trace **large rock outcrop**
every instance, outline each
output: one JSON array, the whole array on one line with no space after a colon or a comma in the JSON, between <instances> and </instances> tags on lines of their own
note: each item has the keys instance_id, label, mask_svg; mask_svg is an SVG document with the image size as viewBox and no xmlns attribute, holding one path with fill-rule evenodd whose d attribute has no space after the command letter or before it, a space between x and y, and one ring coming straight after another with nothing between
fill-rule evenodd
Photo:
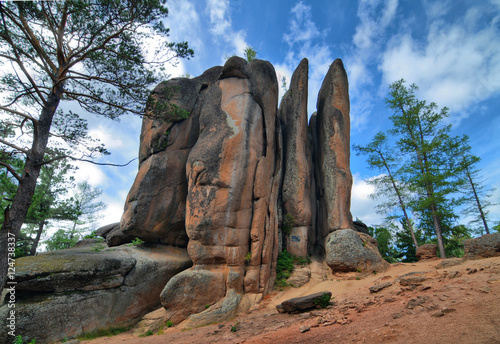
<instances>
[{"instance_id":1,"label":"large rock outcrop","mask_svg":"<svg viewBox=\"0 0 500 344\"><path fill-rule=\"evenodd\" d=\"M480 237L472 239L468 239L464 241L464 257L467 259L479 259L500 256L500 233L492 233L490 234L486 234Z\"/></svg>"},{"instance_id":2,"label":"large rock outcrop","mask_svg":"<svg viewBox=\"0 0 500 344\"><path fill-rule=\"evenodd\" d=\"M327 238L326 245L326 264L330 267L333 272L365 271L372 272L379 272L387 270L390 264L383 259L378 249L377 241L370 236L366 234L349 229L343 229L332 232Z\"/></svg>"},{"instance_id":3,"label":"large rock outcrop","mask_svg":"<svg viewBox=\"0 0 500 344\"><path fill-rule=\"evenodd\" d=\"M318 202L319 206L318 219L318 250L324 249L324 240L331 232L341 229L354 229L350 208L352 177L350 170L350 108L347 76L341 60L337 59L332 63L320 89L317 102L317 113L311 120L311 130L313 134L314 146L314 159Z\"/></svg>"},{"instance_id":4,"label":"large rock outcrop","mask_svg":"<svg viewBox=\"0 0 500 344\"><path fill-rule=\"evenodd\" d=\"M185 212L188 183L186 176L186 161L191 150L198 140L199 128L199 121L196 115L199 96L211 85L215 82L221 71L220 66L207 70L202 76L192 79L178 78L159 84L152 92L143 121L141 131L139 157L139 169L138 173L127 198L120 228L124 234L147 241L183 247L187 247L188 239L185 227L186 212Z\"/></svg>"},{"instance_id":5,"label":"large rock outcrop","mask_svg":"<svg viewBox=\"0 0 500 344\"><path fill-rule=\"evenodd\" d=\"M309 141L307 104L308 100L308 59L303 59L292 76L289 89L282 98L279 110L279 118L282 125L283 141L283 181L281 193L283 219L281 227L289 233L286 237L286 250L292 254L300 256L306 256L314 250L316 238L314 234L315 204L316 206L312 153Z\"/></svg>"},{"instance_id":6,"label":"large rock outcrop","mask_svg":"<svg viewBox=\"0 0 500 344\"><path fill-rule=\"evenodd\" d=\"M112 327L129 326L135 323L144 315L161 305L159 296L164 286L171 278L192 265L185 249L161 245L155 245L140 247L120 246L112 249L105 248L100 243L93 246L86 246L72 249L49 252L16 260L15 311L15 323L16 333L22 334L24 339L35 339L37 343L46 343ZM0 308L0 317L3 329L7 328L5 322L10 308L6 304ZM11 342L6 331L0 331L0 343Z\"/></svg>"},{"instance_id":7,"label":"large rock outcrop","mask_svg":"<svg viewBox=\"0 0 500 344\"><path fill-rule=\"evenodd\" d=\"M165 245L165 252L158 248L148 251L119 246L116 252L108 250L98 256L89 251L66 251L60 257L77 257L95 265L89 266L75 261L53 271L47 265L36 267L20 284L20 304L30 316L18 324L26 329L29 322L41 322L29 332L46 340L56 339L68 327L67 335L106 326L131 323L160 301L165 309L164 319L177 323L185 321L190 327L223 320L250 306L272 290L278 253L283 248L296 255L326 256L332 270L383 270L385 266L377 252L376 242L366 234L356 233L350 212L350 194L352 179L349 167L349 100L347 76L341 60L334 60L318 95L317 112L308 123L308 61L303 59L293 74L290 85L278 109L278 84L274 68L269 62L232 57L221 67L214 67L194 79L178 78L161 83L152 93L146 109L141 131L138 173L127 198L121 222L101 228L99 232L111 247L138 237L152 245ZM53 334L40 334L50 312L58 314L51 326ZM48 258L33 257L41 263ZM35 300L44 300L42 307Z\"/></svg>"},{"instance_id":8,"label":"large rock outcrop","mask_svg":"<svg viewBox=\"0 0 500 344\"><path fill-rule=\"evenodd\" d=\"M208 304L214 304L232 291L238 294L265 294L272 288L274 265L278 251L277 242L277 198L280 174L276 141L276 120L278 85L274 69L267 61L255 60L249 63L235 56L226 62L218 81L203 94L195 116L199 118L199 138L191 150L187 162L188 195L186 201L186 231L189 238L188 252L195 266L177 276L167 284L162 294L162 304L174 314L178 314L178 310L185 307L182 286L190 285L198 297L194 297L189 307L200 311Z\"/></svg>"}]
</instances>

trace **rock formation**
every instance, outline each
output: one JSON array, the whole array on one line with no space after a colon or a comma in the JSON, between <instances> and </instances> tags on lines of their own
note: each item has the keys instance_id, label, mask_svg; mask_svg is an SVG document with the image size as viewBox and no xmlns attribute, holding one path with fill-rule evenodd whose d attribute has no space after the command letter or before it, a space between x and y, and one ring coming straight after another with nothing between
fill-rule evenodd
<instances>
[{"instance_id":1,"label":"rock formation","mask_svg":"<svg viewBox=\"0 0 500 344\"><path fill-rule=\"evenodd\" d=\"M308 59L303 59L293 74L290 83L290 87L281 100L278 116L282 125L283 141L283 181L281 195L283 219L288 220L281 223L286 223L288 234L286 238L286 248L292 255L305 256L314 250L315 244L314 225L316 201L315 197L314 174L312 160L312 153L309 140L307 104L308 98Z\"/></svg>"},{"instance_id":2,"label":"rock formation","mask_svg":"<svg viewBox=\"0 0 500 344\"><path fill-rule=\"evenodd\" d=\"M468 239L464 241L464 257L467 259L479 259L500 256L500 233L492 233L490 234L486 234L478 238L472 239Z\"/></svg>"},{"instance_id":3,"label":"rock formation","mask_svg":"<svg viewBox=\"0 0 500 344\"><path fill-rule=\"evenodd\" d=\"M106 327L112 321L134 318L160 300L166 311L166 318L176 323L186 320L191 327L226 319L257 302L273 288L278 252L285 249L296 255L325 257L332 270L367 269L382 270L384 265L377 255L376 241L366 234L355 232L367 228L354 226L350 212L350 195L352 178L349 167L349 100L347 76L341 61L336 59L331 65L318 96L317 111L308 124L307 103L308 95L308 61L304 59L293 74L289 89L284 96L278 110L278 84L274 68L269 62L232 57L221 67L214 67L194 79L177 78L162 83L155 88L148 102L141 130L138 173L127 198L121 222L98 229L110 246L120 245L137 237L152 245L163 245L168 252L178 251L181 262L173 270L158 263L154 275L139 267L143 258L132 258L119 261L125 267L102 275L80 273L83 285L65 284L69 271L51 278L51 269L40 268L40 273L27 278L23 283L30 288L50 288L39 291L43 294L54 293L54 300L65 300L60 292L86 292L76 304L90 308L86 294L95 293L99 302L114 303L115 292L121 293L126 298L112 307L112 314L102 310L102 319L96 322L92 314L82 314L95 322L82 324L81 328ZM134 308L140 298L134 294L130 279L138 283L152 283L140 295L148 296L143 308ZM111 264L106 257L90 256L86 253L79 256L85 259L102 259L104 266ZM129 255L129 250L119 246L116 254ZM39 285L32 280L38 276L45 278ZM153 260L163 258L150 251ZM75 263L73 269L87 271ZM143 282L139 281L141 274L147 274ZM62 315L66 310L65 306L59 305ZM88 277L96 280L87 284Z\"/></svg>"},{"instance_id":4,"label":"rock formation","mask_svg":"<svg viewBox=\"0 0 500 344\"><path fill-rule=\"evenodd\" d=\"M318 248L322 249L324 245L324 240L331 232L341 229L354 229L350 208L350 201L352 182L352 176L350 170L350 108L347 76L341 60L336 59L330 67L319 92L317 104L317 112L310 124L314 142L314 158L318 205L319 205L318 218Z\"/></svg>"},{"instance_id":5,"label":"rock formation","mask_svg":"<svg viewBox=\"0 0 500 344\"><path fill-rule=\"evenodd\" d=\"M20 258L16 261L15 309L11 308L6 304L0 308L1 326L7 330L8 315L11 310L15 310L15 329L26 340L36 339L36 343L48 343L111 327L125 327L135 324L144 314L153 310L161 304L158 295L171 277L190 267L192 263L184 249L161 245L151 245L147 247L138 247L122 246L110 249L96 243L94 246L86 246L65 250L47 252L39 255ZM0 332L0 343L11 343L13 339L4 330Z\"/></svg>"}]
</instances>

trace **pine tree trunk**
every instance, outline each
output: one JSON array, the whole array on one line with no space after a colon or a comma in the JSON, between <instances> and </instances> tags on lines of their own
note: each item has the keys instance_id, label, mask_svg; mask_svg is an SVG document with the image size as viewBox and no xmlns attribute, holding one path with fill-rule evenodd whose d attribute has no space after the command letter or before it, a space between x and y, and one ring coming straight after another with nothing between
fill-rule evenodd
<instances>
[{"instance_id":1,"label":"pine tree trunk","mask_svg":"<svg viewBox=\"0 0 500 344\"><path fill-rule=\"evenodd\" d=\"M7 215L0 231L0 288L4 286L7 280L8 264L8 237L14 237L17 243L18 238L32 199L40 172L50 133L50 129L54 115L60 102L63 91L62 83L54 87L43 108L38 121L34 128L33 142L32 147L28 154L21 179Z\"/></svg>"},{"instance_id":2,"label":"pine tree trunk","mask_svg":"<svg viewBox=\"0 0 500 344\"><path fill-rule=\"evenodd\" d=\"M36 237L30 249L30 255L35 255L41 236L42 235L45 223L45 221L41 221L39 225L39 226Z\"/></svg>"},{"instance_id":3,"label":"pine tree trunk","mask_svg":"<svg viewBox=\"0 0 500 344\"><path fill-rule=\"evenodd\" d=\"M477 194L476 189L471 176L467 167L466 170L467 176L471 185L472 189L475 199L484 227L486 231L486 234L490 234L489 230L481 204L479 198Z\"/></svg>"},{"instance_id":4,"label":"pine tree trunk","mask_svg":"<svg viewBox=\"0 0 500 344\"><path fill-rule=\"evenodd\" d=\"M434 226L437 239L439 252L442 259L446 259L446 256L445 252L443 239L442 234L441 226L437 212L435 206L432 206L431 209Z\"/></svg>"}]
</instances>

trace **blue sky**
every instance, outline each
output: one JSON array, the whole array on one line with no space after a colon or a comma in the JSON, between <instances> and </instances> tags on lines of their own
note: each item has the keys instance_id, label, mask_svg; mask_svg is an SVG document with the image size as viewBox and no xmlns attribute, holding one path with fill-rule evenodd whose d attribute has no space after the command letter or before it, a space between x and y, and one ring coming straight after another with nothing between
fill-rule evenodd
<instances>
[{"instance_id":1,"label":"blue sky","mask_svg":"<svg viewBox=\"0 0 500 344\"><path fill-rule=\"evenodd\" d=\"M351 107L351 144L367 144L377 132L388 128L390 112L385 108L384 100L390 83L402 78L419 86L418 97L450 109L449 121L454 125L453 133L457 135L468 134L474 154L483 158L479 166L488 186L497 189L491 199L493 203L500 203L500 0L487 1L369 0L355 1L333 0L310 1L176 0L169 0L167 4L170 14L166 22L174 42L187 40L196 53L191 61L182 60L175 68L168 67L172 77L186 74L197 76L210 67L223 64L228 56L243 55L243 48L250 46L257 50L258 58L270 61L275 67L279 77L285 76L288 80L303 57L309 58L309 114L314 112L319 88L330 64L337 58L342 58L349 78ZM99 167L86 164L81 166L78 178L89 178L90 182L104 191L103 200L109 205L101 224L119 221L126 196L137 171L137 162L126 168ZM115 122L93 118L90 122L91 133L106 144L112 155L101 160L123 163L137 156L139 143L140 119L129 116ZM351 153L351 171L354 177L352 200L352 215L371 225L382 224L382 216L374 212L376 203L367 197L372 191L365 180L379 173L368 169L364 158ZM500 206L490 208L492 221L500 221Z\"/></svg>"}]
</instances>

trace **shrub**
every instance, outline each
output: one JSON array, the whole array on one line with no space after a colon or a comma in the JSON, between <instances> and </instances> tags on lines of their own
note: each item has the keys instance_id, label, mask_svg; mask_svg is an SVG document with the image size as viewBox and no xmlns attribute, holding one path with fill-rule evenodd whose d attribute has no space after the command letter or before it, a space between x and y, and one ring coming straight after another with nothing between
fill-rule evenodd
<instances>
[{"instance_id":1,"label":"shrub","mask_svg":"<svg viewBox=\"0 0 500 344\"><path fill-rule=\"evenodd\" d=\"M330 300L332 299L330 295L326 293L324 293L321 297L314 299L313 302L314 304L318 305L323 308L327 308L330 304Z\"/></svg>"}]
</instances>

